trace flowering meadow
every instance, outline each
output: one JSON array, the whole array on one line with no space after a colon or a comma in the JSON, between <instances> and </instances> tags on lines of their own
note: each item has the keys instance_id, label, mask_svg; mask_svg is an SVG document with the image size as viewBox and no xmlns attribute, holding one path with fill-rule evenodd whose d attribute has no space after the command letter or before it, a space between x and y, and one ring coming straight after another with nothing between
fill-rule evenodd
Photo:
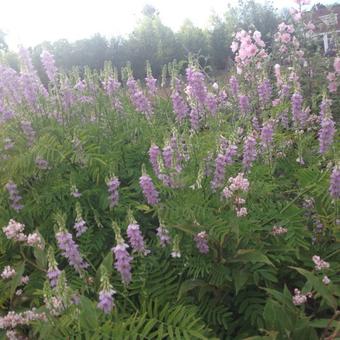
<instances>
[{"instance_id":1,"label":"flowering meadow","mask_svg":"<svg viewBox=\"0 0 340 340\"><path fill-rule=\"evenodd\" d=\"M297 9L287 21L280 23L270 52L258 31L238 31L231 46L235 59L234 67L217 83L192 57L186 64L174 62L165 66L162 79L152 77L152 65L146 65L146 79L136 80L129 64L119 72L108 62L101 72L85 69L65 73L56 66L53 55L45 50L41 55L41 61L49 81L43 84L32 64L30 53L23 48L19 51L21 66L20 73L4 64L0 64L0 141L1 155L0 178L0 336L9 339L321 339L335 339L340 333L340 313L338 306L340 295L340 147L336 124L340 114L340 56L324 57L313 39L314 24L301 19L301 14Z\"/></svg>"}]
</instances>

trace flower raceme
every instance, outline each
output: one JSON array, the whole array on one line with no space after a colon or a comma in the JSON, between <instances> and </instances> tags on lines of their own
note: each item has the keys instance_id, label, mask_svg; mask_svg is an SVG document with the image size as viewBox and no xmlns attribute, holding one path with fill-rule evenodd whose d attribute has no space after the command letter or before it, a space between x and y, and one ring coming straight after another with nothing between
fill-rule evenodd
<instances>
[{"instance_id":1,"label":"flower raceme","mask_svg":"<svg viewBox=\"0 0 340 340\"><path fill-rule=\"evenodd\" d=\"M256 139L254 135L255 134L250 134L245 138L244 142L243 153L243 166L247 169L249 169L254 161L255 161L257 156L256 144Z\"/></svg>"},{"instance_id":2,"label":"flower raceme","mask_svg":"<svg viewBox=\"0 0 340 340\"><path fill-rule=\"evenodd\" d=\"M161 151L159 147L157 145L153 144L152 144L150 148L148 153L149 155L149 159L153 169L154 173L158 176L160 172L160 169L158 161L161 156Z\"/></svg>"},{"instance_id":3,"label":"flower raceme","mask_svg":"<svg viewBox=\"0 0 340 340\"><path fill-rule=\"evenodd\" d=\"M115 176L113 176L107 180L107 185L109 197L108 198L109 202L109 206L111 209L117 205L119 200L119 194L118 190L120 183L119 179Z\"/></svg>"},{"instance_id":4,"label":"flower raceme","mask_svg":"<svg viewBox=\"0 0 340 340\"><path fill-rule=\"evenodd\" d=\"M196 246L200 253L205 254L206 254L209 252L208 239L207 241L208 237L207 232L203 231L195 235L194 239L196 243Z\"/></svg>"},{"instance_id":5,"label":"flower raceme","mask_svg":"<svg viewBox=\"0 0 340 340\"><path fill-rule=\"evenodd\" d=\"M198 105L203 106L205 104L208 92L204 81L205 78L203 73L197 70L192 67L188 67L186 70L186 74L187 82L186 92L191 100L198 104Z\"/></svg>"},{"instance_id":6,"label":"flower raceme","mask_svg":"<svg viewBox=\"0 0 340 340\"><path fill-rule=\"evenodd\" d=\"M11 203L11 207L17 212L21 210L24 206L20 203L22 199L22 197L19 193L17 186L13 181L9 181L5 186L5 187L8 192Z\"/></svg>"},{"instance_id":7,"label":"flower raceme","mask_svg":"<svg viewBox=\"0 0 340 340\"><path fill-rule=\"evenodd\" d=\"M322 155L323 154L329 149L333 142L333 139L336 131L335 128L335 123L329 115L324 115L321 120L321 127L318 134L319 144L319 151Z\"/></svg>"},{"instance_id":8,"label":"flower raceme","mask_svg":"<svg viewBox=\"0 0 340 340\"><path fill-rule=\"evenodd\" d=\"M248 179L244 178L244 174L243 173L239 173L236 177L230 177L228 181L229 185L224 188L222 193L223 197L227 199L228 200L233 200L234 209L235 209L237 217L241 217L246 216L248 212L246 207L244 207L245 201L240 195L242 192L244 193L248 192L249 188L249 183Z\"/></svg>"},{"instance_id":9,"label":"flower raceme","mask_svg":"<svg viewBox=\"0 0 340 340\"><path fill-rule=\"evenodd\" d=\"M105 314L109 314L112 310L115 305L114 302L113 295L117 292L112 289L107 289L109 290L104 289L99 292L99 301L97 305L98 308L102 310Z\"/></svg>"},{"instance_id":10,"label":"flower raceme","mask_svg":"<svg viewBox=\"0 0 340 340\"><path fill-rule=\"evenodd\" d=\"M267 150L271 148L273 140L274 126L274 122L270 120L268 120L268 121L264 123L262 128L261 131L260 140L261 138L261 144L263 148Z\"/></svg>"},{"instance_id":11,"label":"flower raceme","mask_svg":"<svg viewBox=\"0 0 340 340\"><path fill-rule=\"evenodd\" d=\"M154 185L152 181L151 177L146 174L143 174L140 178L139 182L143 192L145 198L148 204L153 205L155 205L159 203L159 194Z\"/></svg>"},{"instance_id":12,"label":"flower raceme","mask_svg":"<svg viewBox=\"0 0 340 340\"><path fill-rule=\"evenodd\" d=\"M237 148L236 144L228 143L229 145L225 148L221 143L220 147L220 151L217 156L215 160L215 171L213 179L211 182L212 189L215 190L221 187L223 184L225 177L226 165L229 165L233 163L233 157L235 157L237 153Z\"/></svg>"},{"instance_id":13,"label":"flower raceme","mask_svg":"<svg viewBox=\"0 0 340 340\"><path fill-rule=\"evenodd\" d=\"M3 230L7 238L15 241L22 242L28 246L37 247L43 250L44 246L43 241L39 233L37 232L32 233L28 234L29 235L24 234L25 225L15 221L15 220L11 219L6 227L3 227Z\"/></svg>"},{"instance_id":14,"label":"flower raceme","mask_svg":"<svg viewBox=\"0 0 340 340\"><path fill-rule=\"evenodd\" d=\"M309 292L305 294L302 294L301 291L296 288L294 290L294 297L293 295L292 300L293 304L297 306L305 304L307 302L307 298L312 296L313 295Z\"/></svg>"},{"instance_id":15,"label":"flower raceme","mask_svg":"<svg viewBox=\"0 0 340 340\"><path fill-rule=\"evenodd\" d=\"M329 263L321 259L320 256L314 255L312 258L313 261L315 265L315 270L319 271L323 269L328 269L330 267Z\"/></svg>"},{"instance_id":16,"label":"flower raceme","mask_svg":"<svg viewBox=\"0 0 340 340\"><path fill-rule=\"evenodd\" d=\"M122 282L127 285L130 283L132 277L131 272L131 264L132 258L129 254L127 250L129 247L125 242L124 244L124 240L120 240L115 247L112 248L116 260L114 265L117 271L121 274Z\"/></svg>"},{"instance_id":17,"label":"flower raceme","mask_svg":"<svg viewBox=\"0 0 340 340\"><path fill-rule=\"evenodd\" d=\"M235 59L237 71L238 74L242 74L244 68L251 63L255 63L256 67L260 69L262 60L268 56L264 48L265 44L261 37L261 33L258 31L250 32L252 31L247 32L242 30L235 34L234 40L231 46L232 51L235 53Z\"/></svg>"},{"instance_id":18,"label":"flower raceme","mask_svg":"<svg viewBox=\"0 0 340 340\"><path fill-rule=\"evenodd\" d=\"M1 274L2 279L9 279L15 276L16 272L15 269L10 266L5 266Z\"/></svg>"},{"instance_id":19,"label":"flower raceme","mask_svg":"<svg viewBox=\"0 0 340 340\"><path fill-rule=\"evenodd\" d=\"M188 114L189 109L187 104L184 99L181 95L178 90L174 90L171 96L174 111L176 114L176 119L178 122L182 122L186 117Z\"/></svg>"},{"instance_id":20,"label":"flower raceme","mask_svg":"<svg viewBox=\"0 0 340 340\"><path fill-rule=\"evenodd\" d=\"M133 250L144 255L147 255L150 251L145 248L145 245L143 237L140 228L139 224L134 220L130 221L133 222L128 225L127 231L127 235L129 239L129 242Z\"/></svg>"},{"instance_id":21,"label":"flower raceme","mask_svg":"<svg viewBox=\"0 0 340 340\"><path fill-rule=\"evenodd\" d=\"M89 266L88 265L84 260L81 255L79 251L78 246L74 241L71 234L65 230L61 230L56 233L56 237L58 246L62 252L63 256L68 260L70 265L74 267L74 268L77 272L81 272L81 270L86 268Z\"/></svg>"},{"instance_id":22,"label":"flower raceme","mask_svg":"<svg viewBox=\"0 0 340 340\"><path fill-rule=\"evenodd\" d=\"M336 199L340 199L340 166L338 163L333 169L330 178L330 182L329 191L332 198Z\"/></svg>"},{"instance_id":23,"label":"flower raceme","mask_svg":"<svg viewBox=\"0 0 340 340\"><path fill-rule=\"evenodd\" d=\"M57 70L55 63L54 56L49 52L45 50L41 53L41 61L42 63L49 80L52 82L54 81L56 76Z\"/></svg>"},{"instance_id":24,"label":"flower raceme","mask_svg":"<svg viewBox=\"0 0 340 340\"><path fill-rule=\"evenodd\" d=\"M74 225L74 229L76 230L76 235L77 237L82 235L87 229L86 223L82 217L77 217L76 221Z\"/></svg>"},{"instance_id":25,"label":"flower raceme","mask_svg":"<svg viewBox=\"0 0 340 340\"><path fill-rule=\"evenodd\" d=\"M109 278L107 271L108 270L104 267L102 268L101 279L101 289L99 293L99 301L97 305L98 308L102 310L105 314L109 314L115 306L114 301L113 295L117 293L116 292L110 283Z\"/></svg>"},{"instance_id":26,"label":"flower raceme","mask_svg":"<svg viewBox=\"0 0 340 340\"><path fill-rule=\"evenodd\" d=\"M46 314L44 313L38 313L34 307L32 310L28 310L24 312L20 313L17 313L13 311L8 312L8 314L2 317L0 317L0 329L13 329L17 326L22 325L29 325L31 322L39 320L46 321L47 319Z\"/></svg>"},{"instance_id":27,"label":"flower raceme","mask_svg":"<svg viewBox=\"0 0 340 340\"><path fill-rule=\"evenodd\" d=\"M129 77L127 81L127 85L130 96L130 98L137 111L138 111L144 114L149 120L153 114L151 104L149 100L144 94L142 90L139 87L136 81L133 77Z\"/></svg>"},{"instance_id":28,"label":"flower raceme","mask_svg":"<svg viewBox=\"0 0 340 340\"><path fill-rule=\"evenodd\" d=\"M159 240L161 247L165 247L166 245L171 243L171 236L170 238L169 232L164 226L160 225L156 230L157 232L157 236Z\"/></svg>"},{"instance_id":29,"label":"flower raceme","mask_svg":"<svg viewBox=\"0 0 340 340\"><path fill-rule=\"evenodd\" d=\"M25 228L25 225L15 221L16 220L11 219L6 227L3 227L3 231L8 239L12 239L16 241L26 241L27 239L27 237L23 232Z\"/></svg>"}]
</instances>

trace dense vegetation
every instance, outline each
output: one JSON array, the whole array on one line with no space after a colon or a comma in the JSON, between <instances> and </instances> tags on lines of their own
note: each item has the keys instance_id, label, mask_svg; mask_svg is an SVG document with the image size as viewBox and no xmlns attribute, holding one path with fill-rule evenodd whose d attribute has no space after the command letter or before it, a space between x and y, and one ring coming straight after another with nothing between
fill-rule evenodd
<instances>
[{"instance_id":1,"label":"dense vegetation","mask_svg":"<svg viewBox=\"0 0 340 340\"><path fill-rule=\"evenodd\" d=\"M339 141L335 122L339 112L340 57L326 58L321 56L311 37L314 26L300 21L300 13L297 9L293 17L279 24L269 52L259 31L240 31L234 36L231 48L236 55L232 74L218 84L209 82L209 76L194 57L187 62L172 62L164 68L162 82L152 76L153 63L148 64L145 86L136 81L129 63L120 73L107 62L101 71L87 69L80 75L78 71L62 72L56 67L53 55L46 50L40 55L48 85L44 86L34 67L29 52L23 48L20 52L20 73L4 64L0 65L0 142L1 148L0 191L0 333L10 339L334 339L340 332L338 304L340 295L339 207L340 187Z\"/></svg>"}]
</instances>

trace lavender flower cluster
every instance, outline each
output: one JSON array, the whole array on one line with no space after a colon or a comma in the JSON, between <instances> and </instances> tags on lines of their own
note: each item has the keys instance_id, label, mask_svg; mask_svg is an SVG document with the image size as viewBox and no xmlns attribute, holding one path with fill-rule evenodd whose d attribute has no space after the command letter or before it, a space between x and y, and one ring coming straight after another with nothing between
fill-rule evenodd
<instances>
[{"instance_id":1,"label":"lavender flower cluster","mask_svg":"<svg viewBox=\"0 0 340 340\"><path fill-rule=\"evenodd\" d=\"M11 202L11 206L15 211L19 212L24 206L19 202L22 200L22 196L19 193L17 186L13 181L9 181L5 186L9 194L9 197Z\"/></svg>"},{"instance_id":2,"label":"lavender flower cluster","mask_svg":"<svg viewBox=\"0 0 340 340\"><path fill-rule=\"evenodd\" d=\"M140 227L137 223L130 223L128 226L127 231L127 235L129 239L129 243L130 243L133 250L144 255L147 255L150 251L146 249L143 237L141 232Z\"/></svg>"},{"instance_id":3,"label":"lavender flower cluster","mask_svg":"<svg viewBox=\"0 0 340 340\"><path fill-rule=\"evenodd\" d=\"M159 194L154 185L152 181L151 177L146 174L145 173L142 177L141 175L139 182L143 192L144 196L147 201L147 203L151 205L155 205L159 203Z\"/></svg>"},{"instance_id":4,"label":"lavender flower cluster","mask_svg":"<svg viewBox=\"0 0 340 340\"><path fill-rule=\"evenodd\" d=\"M117 177L113 176L107 182L108 191L109 195L108 199L109 201L109 205L111 209L117 205L119 200L119 194L118 190L120 183L119 179Z\"/></svg>"},{"instance_id":5,"label":"lavender flower cluster","mask_svg":"<svg viewBox=\"0 0 340 340\"><path fill-rule=\"evenodd\" d=\"M153 114L151 104L147 97L144 94L139 88L137 83L136 80L131 77L127 80L127 84L131 100L137 111L138 111L144 114L147 118L151 118L152 114Z\"/></svg>"},{"instance_id":6,"label":"lavender flower cluster","mask_svg":"<svg viewBox=\"0 0 340 340\"><path fill-rule=\"evenodd\" d=\"M128 285L130 282L132 277L131 272L131 264L132 258L129 254L127 250L129 247L123 240L122 241L118 243L115 247L112 248L116 260L115 265L116 270L121 274L122 280L124 284Z\"/></svg>"},{"instance_id":7,"label":"lavender flower cluster","mask_svg":"<svg viewBox=\"0 0 340 340\"><path fill-rule=\"evenodd\" d=\"M117 292L112 289L102 289L99 293L99 301L97 305L98 308L102 310L105 314L109 314L112 310L115 305L114 302L113 295Z\"/></svg>"},{"instance_id":8,"label":"lavender flower cluster","mask_svg":"<svg viewBox=\"0 0 340 340\"><path fill-rule=\"evenodd\" d=\"M36 247L43 249L44 247L43 241L40 235L36 232L28 234L29 235L24 234L25 225L15 221L15 220L11 219L6 227L3 227L3 231L8 239L11 239L15 241L21 242L29 246Z\"/></svg>"},{"instance_id":9,"label":"lavender flower cluster","mask_svg":"<svg viewBox=\"0 0 340 340\"><path fill-rule=\"evenodd\" d=\"M81 272L81 270L86 268L89 266L88 265L81 256L79 250L78 251L78 246L74 241L71 234L65 230L60 230L60 231L56 233L56 237L58 245L58 246L62 252L63 256L67 258L69 262L70 265L74 267L76 271Z\"/></svg>"},{"instance_id":10,"label":"lavender flower cluster","mask_svg":"<svg viewBox=\"0 0 340 340\"><path fill-rule=\"evenodd\" d=\"M245 203L245 199L239 196L242 192L244 193L249 191L249 183L248 179L244 178L244 174L243 173L239 173L236 177L230 177L228 181L229 185L224 188L223 191L223 196L228 200L233 199L234 208L238 217L242 217L247 215L247 208L243 206Z\"/></svg>"},{"instance_id":11,"label":"lavender flower cluster","mask_svg":"<svg viewBox=\"0 0 340 340\"><path fill-rule=\"evenodd\" d=\"M207 254L209 251L208 240L208 236L206 232L205 231L201 231L203 232L200 232L196 235L195 235L194 239L196 243L196 246L200 253L205 254Z\"/></svg>"}]
</instances>

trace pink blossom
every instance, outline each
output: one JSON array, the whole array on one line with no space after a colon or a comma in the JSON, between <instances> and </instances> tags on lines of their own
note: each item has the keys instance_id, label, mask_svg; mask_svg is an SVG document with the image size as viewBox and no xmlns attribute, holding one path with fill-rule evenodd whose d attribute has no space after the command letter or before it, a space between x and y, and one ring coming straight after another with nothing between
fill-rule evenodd
<instances>
[{"instance_id":1,"label":"pink blossom","mask_svg":"<svg viewBox=\"0 0 340 340\"><path fill-rule=\"evenodd\" d=\"M331 82L336 80L336 74L334 73L330 73L332 72L328 73L327 78L328 81Z\"/></svg>"},{"instance_id":2,"label":"pink blossom","mask_svg":"<svg viewBox=\"0 0 340 340\"><path fill-rule=\"evenodd\" d=\"M339 76L340 74L340 57L336 57L334 61L334 67L335 71Z\"/></svg>"},{"instance_id":3,"label":"pink blossom","mask_svg":"<svg viewBox=\"0 0 340 340\"><path fill-rule=\"evenodd\" d=\"M330 267L329 263L321 259L320 256L314 255L312 258L313 261L315 265L315 270L321 270L325 268L326 269L328 269Z\"/></svg>"},{"instance_id":4,"label":"pink blossom","mask_svg":"<svg viewBox=\"0 0 340 340\"><path fill-rule=\"evenodd\" d=\"M0 317L0 329L12 329L20 325L27 325L31 323L33 321L39 320L46 321L47 319L45 313L37 313L35 308L31 309L33 310L28 310L24 312L18 313L17 313L13 311L8 312L8 314L4 316Z\"/></svg>"},{"instance_id":5,"label":"pink blossom","mask_svg":"<svg viewBox=\"0 0 340 340\"><path fill-rule=\"evenodd\" d=\"M326 285L327 285L332 281L326 276L324 276L322 280L322 282Z\"/></svg>"},{"instance_id":6,"label":"pink blossom","mask_svg":"<svg viewBox=\"0 0 340 340\"><path fill-rule=\"evenodd\" d=\"M21 280L21 284L26 285L29 281L29 276L25 275L27 276L22 276Z\"/></svg>"},{"instance_id":7,"label":"pink blossom","mask_svg":"<svg viewBox=\"0 0 340 340\"><path fill-rule=\"evenodd\" d=\"M315 29L315 25L310 21L306 24L306 28L311 31L314 31Z\"/></svg>"},{"instance_id":8,"label":"pink blossom","mask_svg":"<svg viewBox=\"0 0 340 340\"><path fill-rule=\"evenodd\" d=\"M25 225L15 221L16 220L11 219L6 227L3 227L3 230L5 234L8 239L12 239L16 241L26 241L27 236L23 233L25 226Z\"/></svg>"},{"instance_id":9,"label":"pink blossom","mask_svg":"<svg viewBox=\"0 0 340 340\"><path fill-rule=\"evenodd\" d=\"M237 217L242 217L247 215L247 208L243 207L239 208L240 209L236 208L236 211Z\"/></svg>"},{"instance_id":10,"label":"pink blossom","mask_svg":"<svg viewBox=\"0 0 340 340\"><path fill-rule=\"evenodd\" d=\"M203 231L195 235L194 239L196 243L196 246L200 253L206 254L209 252L208 239L207 241L208 237L207 232Z\"/></svg>"},{"instance_id":11,"label":"pink blossom","mask_svg":"<svg viewBox=\"0 0 340 340\"><path fill-rule=\"evenodd\" d=\"M156 229L157 233L157 238L158 236L161 247L164 247L171 242L171 237L169 236L169 232L165 227L161 225Z\"/></svg>"},{"instance_id":12,"label":"pink blossom","mask_svg":"<svg viewBox=\"0 0 340 340\"><path fill-rule=\"evenodd\" d=\"M287 228L286 228L279 226L273 226L271 233L271 234L275 236L278 235L286 234L288 232Z\"/></svg>"},{"instance_id":13,"label":"pink blossom","mask_svg":"<svg viewBox=\"0 0 340 340\"><path fill-rule=\"evenodd\" d=\"M27 238L27 244L30 246L35 247L35 246L41 249L43 249L43 243L40 235L36 232L33 233L28 235Z\"/></svg>"},{"instance_id":14,"label":"pink blossom","mask_svg":"<svg viewBox=\"0 0 340 340\"><path fill-rule=\"evenodd\" d=\"M249 187L249 180L243 177L244 175L243 173L239 173L236 177L232 178L234 177L229 178L228 183L229 181L230 185L229 187L232 192L239 190L246 192L248 191Z\"/></svg>"},{"instance_id":15,"label":"pink blossom","mask_svg":"<svg viewBox=\"0 0 340 340\"><path fill-rule=\"evenodd\" d=\"M234 53L238 50L239 46L239 44L235 41L233 41L230 47L233 53Z\"/></svg>"},{"instance_id":16,"label":"pink blossom","mask_svg":"<svg viewBox=\"0 0 340 340\"><path fill-rule=\"evenodd\" d=\"M2 279L9 279L13 277L16 273L15 269L10 266L5 266L2 273L1 274Z\"/></svg>"},{"instance_id":17,"label":"pink blossom","mask_svg":"<svg viewBox=\"0 0 340 340\"><path fill-rule=\"evenodd\" d=\"M228 187L225 187L223 190L223 196L227 199L232 197L233 193Z\"/></svg>"},{"instance_id":18,"label":"pink blossom","mask_svg":"<svg viewBox=\"0 0 340 340\"><path fill-rule=\"evenodd\" d=\"M283 33L280 37L281 42L285 43L286 44L290 42L291 40L291 35L288 33Z\"/></svg>"},{"instance_id":19,"label":"pink blossom","mask_svg":"<svg viewBox=\"0 0 340 340\"><path fill-rule=\"evenodd\" d=\"M299 291L296 287L294 290L294 297L293 295L292 300L294 305L301 305L307 302L307 294L301 294L300 289Z\"/></svg>"},{"instance_id":20,"label":"pink blossom","mask_svg":"<svg viewBox=\"0 0 340 340\"><path fill-rule=\"evenodd\" d=\"M335 82L330 82L328 86L328 90L332 93L335 93L337 90L337 83Z\"/></svg>"}]
</instances>

